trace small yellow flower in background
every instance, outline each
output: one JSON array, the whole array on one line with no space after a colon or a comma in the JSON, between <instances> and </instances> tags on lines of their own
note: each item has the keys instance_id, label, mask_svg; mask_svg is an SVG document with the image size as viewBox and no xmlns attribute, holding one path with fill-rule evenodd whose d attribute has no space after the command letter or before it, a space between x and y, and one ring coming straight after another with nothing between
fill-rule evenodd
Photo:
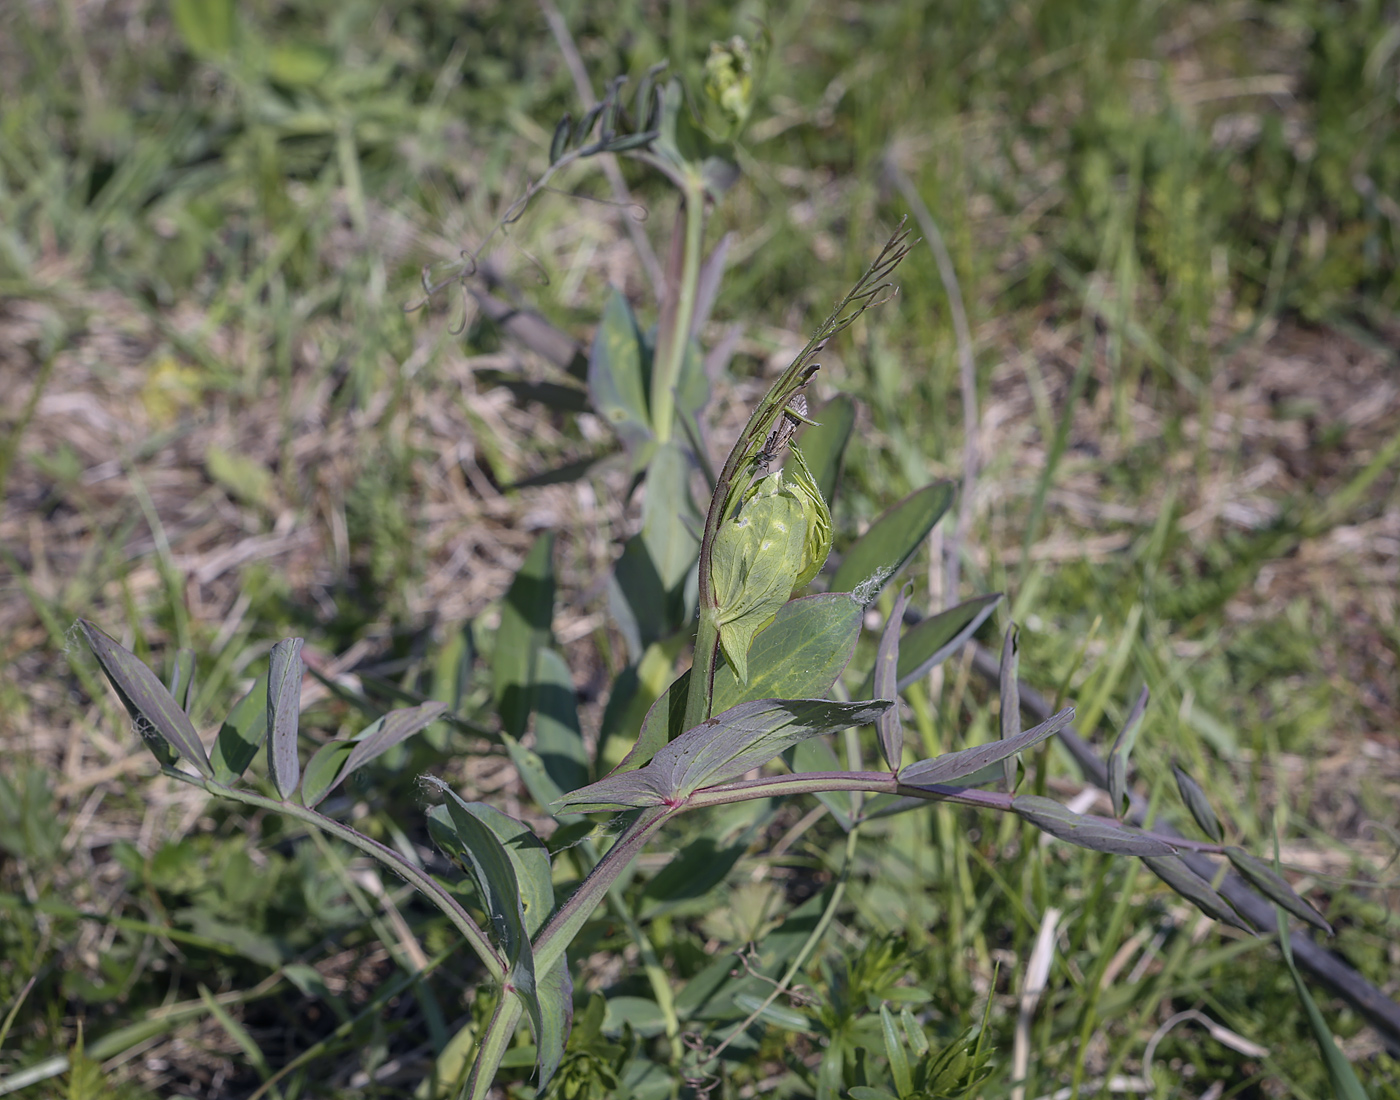
<instances>
[{"instance_id":1,"label":"small yellow flower in background","mask_svg":"<svg viewBox=\"0 0 1400 1100\"><path fill-rule=\"evenodd\" d=\"M747 41L739 36L733 36L727 43L713 42L704 69L704 89L706 94L722 111L735 131L747 121L753 105L753 53Z\"/></svg>"}]
</instances>

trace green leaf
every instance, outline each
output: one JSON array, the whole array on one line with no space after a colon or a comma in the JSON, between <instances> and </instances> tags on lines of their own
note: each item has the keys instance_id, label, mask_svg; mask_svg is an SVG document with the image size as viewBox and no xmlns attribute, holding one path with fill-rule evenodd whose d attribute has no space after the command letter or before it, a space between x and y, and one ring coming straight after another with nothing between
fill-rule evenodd
<instances>
[{"instance_id":1,"label":"green leaf","mask_svg":"<svg viewBox=\"0 0 1400 1100\"><path fill-rule=\"evenodd\" d=\"M670 624L679 616L672 607L672 595L663 583L642 535L638 533L627 541L609 579L609 609L627 644L631 662L638 662L647 648L671 633Z\"/></svg>"},{"instance_id":2,"label":"green leaf","mask_svg":"<svg viewBox=\"0 0 1400 1100\"><path fill-rule=\"evenodd\" d=\"M280 797L287 800L296 789L300 773L298 750L298 736L301 687L304 671L301 655L303 638L291 638L276 643L271 652L269 671L269 688L267 697L268 757L269 776Z\"/></svg>"},{"instance_id":3,"label":"green leaf","mask_svg":"<svg viewBox=\"0 0 1400 1100\"><path fill-rule=\"evenodd\" d=\"M301 781L301 801L307 808L314 808L336 786L341 778L346 761L356 747L355 741L337 740L322 745L312 756L303 773Z\"/></svg>"},{"instance_id":4,"label":"green leaf","mask_svg":"<svg viewBox=\"0 0 1400 1100\"><path fill-rule=\"evenodd\" d=\"M183 711L188 715L194 698L193 687L196 660L194 650L187 648L179 648L176 653L172 668L169 692Z\"/></svg>"},{"instance_id":5,"label":"green leaf","mask_svg":"<svg viewBox=\"0 0 1400 1100\"><path fill-rule=\"evenodd\" d=\"M975 598L923 620L907 631L900 642L898 687L901 692L960 649L976 632L1002 599L1002 595L998 593Z\"/></svg>"},{"instance_id":6,"label":"green leaf","mask_svg":"<svg viewBox=\"0 0 1400 1100\"><path fill-rule=\"evenodd\" d=\"M539 1072L539 1090L543 1091L562 1061L573 1020L573 984L567 957L562 955L556 962L539 980L537 993L540 1009L540 1027L537 1033L537 1065Z\"/></svg>"},{"instance_id":7,"label":"green leaf","mask_svg":"<svg viewBox=\"0 0 1400 1100\"><path fill-rule=\"evenodd\" d=\"M1208 916L1253 934L1252 930L1240 918L1225 900L1209 883L1195 873L1178 855L1144 857L1143 862L1165 883L1175 892L1195 905Z\"/></svg>"},{"instance_id":8,"label":"green leaf","mask_svg":"<svg viewBox=\"0 0 1400 1100\"><path fill-rule=\"evenodd\" d=\"M679 804L703 786L720 785L770 761L790 745L819 734L874 722L891 704L886 701L846 703L823 700L759 700L738 705L687 732L657 752L650 762L639 770L611 776L559 800L556 807L581 812Z\"/></svg>"},{"instance_id":9,"label":"green leaf","mask_svg":"<svg viewBox=\"0 0 1400 1100\"><path fill-rule=\"evenodd\" d=\"M397 709L376 720L354 737L354 749L341 776L342 780L358 769L425 728L438 719L448 708L439 700L431 700L414 707Z\"/></svg>"},{"instance_id":10,"label":"green leaf","mask_svg":"<svg viewBox=\"0 0 1400 1100\"><path fill-rule=\"evenodd\" d=\"M562 792L569 792L582 786L589 781L589 757L583 741L577 708L577 694L568 665L556 651L546 648L540 650L533 688L533 699L535 710L535 749L548 773Z\"/></svg>"},{"instance_id":11,"label":"green leaf","mask_svg":"<svg viewBox=\"0 0 1400 1100\"><path fill-rule=\"evenodd\" d=\"M1209 838L1217 843L1223 841L1223 831L1216 815L1204 791L1194 779L1174 762L1172 766L1180 795L1196 823Z\"/></svg>"},{"instance_id":12,"label":"green leaf","mask_svg":"<svg viewBox=\"0 0 1400 1100\"><path fill-rule=\"evenodd\" d=\"M531 709L531 689L536 673L539 651L549 644L555 596L555 582L552 561L555 534L547 531L536 540L512 582L502 606L492 665L495 701L505 732L518 739L525 733Z\"/></svg>"},{"instance_id":13,"label":"green leaf","mask_svg":"<svg viewBox=\"0 0 1400 1100\"><path fill-rule=\"evenodd\" d=\"M539 1042L544 1025L537 987L533 951L525 917L527 891L534 892L536 899L547 881L548 852L526 827L504 816L488 806L463 801L445 782L427 776L429 783L446 796L446 801L428 812L429 833L444 852L471 874L507 962L507 981L524 1003ZM534 870L522 876L517 874L518 858L523 863L528 858L537 867L542 858L547 873L543 884ZM512 834L509 848L497 828ZM527 834L538 848L523 844ZM550 886L548 907L552 907L552 890ZM527 850L539 853L525 857Z\"/></svg>"},{"instance_id":14,"label":"green leaf","mask_svg":"<svg viewBox=\"0 0 1400 1100\"><path fill-rule=\"evenodd\" d=\"M1322 1054L1335 1100L1368 1100L1367 1095L1349 1062L1336 1045L1331 1031L1305 984L1294 962L1290 937L1286 919L1281 910L1276 910L1280 948L1293 981L1298 998L1304 1009L1310 1028Z\"/></svg>"},{"instance_id":15,"label":"green leaf","mask_svg":"<svg viewBox=\"0 0 1400 1100\"><path fill-rule=\"evenodd\" d=\"M183 756L207 779L214 775L203 746L187 714L153 672L132 653L87 620L79 619L79 625L92 652L132 718L140 735L162 766L172 767Z\"/></svg>"},{"instance_id":16,"label":"green leaf","mask_svg":"<svg viewBox=\"0 0 1400 1100\"><path fill-rule=\"evenodd\" d=\"M642 337L630 305L622 293L614 288L596 333L589 360L588 375L588 390L593 407L618 436L634 458L642 447L653 439L646 394L647 385L644 365Z\"/></svg>"},{"instance_id":17,"label":"green leaf","mask_svg":"<svg viewBox=\"0 0 1400 1100\"><path fill-rule=\"evenodd\" d=\"M648 882L643 890L642 917L652 919L684 902L703 897L722 882L748 848L747 843L740 843L721 849L713 837L702 836L685 847Z\"/></svg>"},{"instance_id":18,"label":"green leaf","mask_svg":"<svg viewBox=\"0 0 1400 1100\"><path fill-rule=\"evenodd\" d=\"M268 674L264 672L249 691L235 705L223 723L214 744L211 759L215 781L228 786L242 775L267 737L267 716Z\"/></svg>"},{"instance_id":19,"label":"green leaf","mask_svg":"<svg viewBox=\"0 0 1400 1100\"><path fill-rule=\"evenodd\" d=\"M716 671L713 708L718 712L751 700L773 698L820 698L828 692L850 660L860 633L864 608L853 598L845 593L825 593L789 601L779 611L772 624L759 633L749 653L749 683L741 683L731 667L725 666ZM664 745L681 735L689 684L689 671L685 672L656 700L644 719L636 744L616 771L632 771L646 763Z\"/></svg>"},{"instance_id":20,"label":"green leaf","mask_svg":"<svg viewBox=\"0 0 1400 1100\"><path fill-rule=\"evenodd\" d=\"M1319 912L1297 894L1286 881L1261 860L1237 847L1226 847L1225 853L1237 871L1265 896L1295 916L1314 925L1330 935L1334 932L1331 926Z\"/></svg>"},{"instance_id":21,"label":"green leaf","mask_svg":"<svg viewBox=\"0 0 1400 1100\"><path fill-rule=\"evenodd\" d=\"M699 541L696 534L703 526L703 521L694 505L690 491L691 459L675 441L656 446L647 469L642 518L642 538L668 600L684 583L698 557ZM679 628L690 615L687 607L680 622L672 621L673 630Z\"/></svg>"},{"instance_id":22,"label":"green leaf","mask_svg":"<svg viewBox=\"0 0 1400 1100\"><path fill-rule=\"evenodd\" d=\"M1074 707L1066 707L1044 723L1013 737L1002 739L964 750L913 763L899 771L900 785L926 788L953 783L1045 740L1069 724L1074 716Z\"/></svg>"},{"instance_id":23,"label":"green leaf","mask_svg":"<svg viewBox=\"0 0 1400 1100\"><path fill-rule=\"evenodd\" d=\"M771 624L757 635L748 654L748 684L741 683L732 669L726 666L716 671L713 707L716 713L746 701L768 698L818 698L826 695L851 659L860 634L863 617L863 606L847 593L833 592L804 597L784 603Z\"/></svg>"},{"instance_id":24,"label":"green leaf","mask_svg":"<svg viewBox=\"0 0 1400 1100\"><path fill-rule=\"evenodd\" d=\"M858 592L865 603L873 601L885 584L900 571L951 505L956 492L952 481L943 480L924 486L888 509L846 553L829 586L830 591Z\"/></svg>"},{"instance_id":25,"label":"green leaf","mask_svg":"<svg viewBox=\"0 0 1400 1100\"><path fill-rule=\"evenodd\" d=\"M624 1025L630 1026L635 1034L644 1038L651 1038L665 1033L667 1025L666 1016L654 1000L632 996L618 996L607 999L606 1014L600 1030L604 1033L615 1036L623 1030Z\"/></svg>"},{"instance_id":26,"label":"green leaf","mask_svg":"<svg viewBox=\"0 0 1400 1100\"><path fill-rule=\"evenodd\" d=\"M799 439L803 454L823 495L828 502L833 501L845 455L845 451L855 423L856 411L853 399L845 395L837 395L812 417L817 422L804 430Z\"/></svg>"},{"instance_id":27,"label":"green leaf","mask_svg":"<svg viewBox=\"0 0 1400 1100\"><path fill-rule=\"evenodd\" d=\"M1104 819L1076 814L1060 803L1040 796L1028 795L1012 798L1012 811L1051 835L1081 847L1121 855L1152 856L1173 855L1175 850L1168 844L1134 829L1119 826Z\"/></svg>"},{"instance_id":28,"label":"green leaf","mask_svg":"<svg viewBox=\"0 0 1400 1100\"><path fill-rule=\"evenodd\" d=\"M909 1043L915 1054L921 1058L929 1052L929 1044L923 1028L908 1007L903 1007L900 1013L902 1025Z\"/></svg>"},{"instance_id":29,"label":"green leaf","mask_svg":"<svg viewBox=\"0 0 1400 1100\"><path fill-rule=\"evenodd\" d=\"M502 738L508 754L528 792L539 805L548 809L564 794L550 775L538 754L507 734L503 734ZM555 817L561 821L571 820L569 816L555 813Z\"/></svg>"},{"instance_id":30,"label":"green leaf","mask_svg":"<svg viewBox=\"0 0 1400 1100\"><path fill-rule=\"evenodd\" d=\"M897 694L897 668L900 638L904 613L907 606L910 588L907 584L900 591L883 632L871 676L873 698L895 701ZM897 772L902 764L903 732L898 705L890 707L881 717L877 726L878 741L883 755L891 771Z\"/></svg>"},{"instance_id":31,"label":"green leaf","mask_svg":"<svg viewBox=\"0 0 1400 1100\"><path fill-rule=\"evenodd\" d=\"M885 1049L896 1090L900 1097L908 1096L911 1092L913 1083L907 1057L892 1015L887 1005L883 1003L880 1006L880 1017Z\"/></svg>"},{"instance_id":32,"label":"green leaf","mask_svg":"<svg viewBox=\"0 0 1400 1100\"><path fill-rule=\"evenodd\" d=\"M234 0L172 0L172 14L177 30L192 53L201 60L217 60L227 56L232 47L235 34L235 11Z\"/></svg>"}]
</instances>

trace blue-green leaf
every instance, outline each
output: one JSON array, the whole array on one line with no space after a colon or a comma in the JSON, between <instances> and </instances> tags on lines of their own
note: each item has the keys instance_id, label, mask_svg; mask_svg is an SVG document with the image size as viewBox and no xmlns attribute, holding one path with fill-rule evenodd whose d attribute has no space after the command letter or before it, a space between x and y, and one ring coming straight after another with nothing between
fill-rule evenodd
<instances>
[{"instance_id":1,"label":"blue-green leaf","mask_svg":"<svg viewBox=\"0 0 1400 1100\"><path fill-rule=\"evenodd\" d=\"M269 776L280 797L288 799L296 789L300 774L298 743L301 686L304 670L300 654L303 646L303 638L291 638L277 643L272 649L269 668L269 687L267 699L268 755Z\"/></svg>"},{"instance_id":2,"label":"blue-green leaf","mask_svg":"<svg viewBox=\"0 0 1400 1100\"><path fill-rule=\"evenodd\" d=\"M172 767L179 757L185 757L207 779L214 775L203 746L187 714L153 672L132 653L87 620L79 619L79 626L98 662L132 717L138 732L163 766Z\"/></svg>"},{"instance_id":3,"label":"blue-green leaf","mask_svg":"<svg viewBox=\"0 0 1400 1100\"><path fill-rule=\"evenodd\" d=\"M647 386L642 337L630 305L621 292L615 289L610 296L592 346L588 369L588 389L593 406L602 418L619 436L630 453L634 455L653 437L646 395Z\"/></svg>"},{"instance_id":4,"label":"blue-green leaf","mask_svg":"<svg viewBox=\"0 0 1400 1100\"><path fill-rule=\"evenodd\" d=\"M555 537L554 532L546 532L536 540L512 582L502 606L492 662L495 701L505 732L517 739L525 733L531 709L531 689L535 678L539 651L549 644L554 606L555 583L552 560Z\"/></svg>"},{"instance_id":5,"label":"blue-green leaf","mask_svg":"<svg viewBox=\"0 0 1400 1100\"><path fill-rule=\"evenodd\" d=\"M211 756L215 780L227 786L242 775L266 739L267 731L267 697L268 674L264 672L249 691L235 705L223 723L215 741Z\"/></svg>"},{"instance_id":6,"label":"blue-green leaf","mask_svg":"<svg viewBox=\"0 0 1400 1100\"><path fill-rule=\"evenodd\" d=\"M847 550L829 585L829 591L858 592L864 603L873 601L885 584L900 571L948 509L954 499L955 489L952 482L944 480L932 483L906 497L882 514L856 543Z\"/></svg>"}]
</instances>

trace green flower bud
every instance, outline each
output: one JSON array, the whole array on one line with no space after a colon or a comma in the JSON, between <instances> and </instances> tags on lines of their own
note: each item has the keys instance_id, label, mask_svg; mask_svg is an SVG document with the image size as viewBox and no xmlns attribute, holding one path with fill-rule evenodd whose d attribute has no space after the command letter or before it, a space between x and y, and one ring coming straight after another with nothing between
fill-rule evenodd
<instances>
[{"instance_id":1,"label":"green flower bud","mask_svg":"<svg viewBox=\"0 0 1400 1100\"><path fill-rule=\"evenodd\" d=\"M832 544L832 520L829 508L800 450L795 446L790 446L789 453L795 470L785 468L790 488L804 500L804 512L807 522L807 534L802 568L794 584L794 588L804 587L819 573L829 555Z\"/></svg>"},{"instance_id":2,"label":"green flower bud","mask_svg":"<svg viewBox=\"0 0 1400 1100\"><path fill-rule=\"evenodd\" d=\"M722 111L733 127L738 128L747 121L752 107L753 89L753 57L749 44L741 37L735 36L727 43L713 42L704 69L704 89L706 94Z\"/></svg>"},{"instance_id":3,"label":"green flower bud","mask_svg":"<svg viewBox=\"0 0 1400 1100\"><path fill-rule=\"evenodd\" d=\"M715 538L711 563L721 648L740 681L747 683L747 655L755 636L770 623L795 589L808 583L821 568L831 547L831 517L826 504L800 453L793 449L795 471L787 475L781 470L758 482L744 493L734 515L720 526Z\"/></svg>"}]
</instances>

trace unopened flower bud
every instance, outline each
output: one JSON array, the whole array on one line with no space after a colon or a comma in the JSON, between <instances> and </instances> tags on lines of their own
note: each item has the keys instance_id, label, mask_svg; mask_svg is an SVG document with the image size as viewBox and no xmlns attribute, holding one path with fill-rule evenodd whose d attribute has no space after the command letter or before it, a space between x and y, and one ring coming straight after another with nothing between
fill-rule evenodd
<instances>
[{"instance_id":1,"label":"unopened flower bud","mask_svg":"<svg viewBox=\"0 0 1400 1100\"><path fill-rule=\"evenodd\" d=\"M720 642L727 660L742 683L748 681L747 656L754 637L771 622L795 589L808 583L822 567L831 545L831 513L799 453L794 449L796 469L790 474L780 471L765 478L744 493L734 516L721 525L714 540L711 573L714 586Z\"/></svg>"}]
</instances>

